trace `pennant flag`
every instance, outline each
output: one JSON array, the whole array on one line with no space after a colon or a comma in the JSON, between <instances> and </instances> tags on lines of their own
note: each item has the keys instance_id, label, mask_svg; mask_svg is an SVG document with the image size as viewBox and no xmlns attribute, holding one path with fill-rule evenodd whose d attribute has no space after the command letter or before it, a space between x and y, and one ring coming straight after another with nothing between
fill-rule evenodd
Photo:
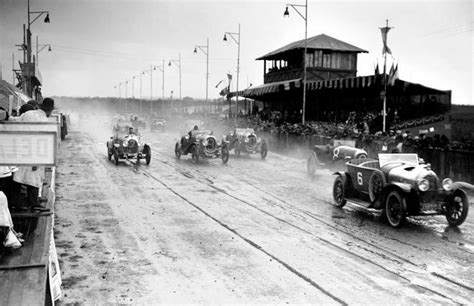
<instances>
[{"instance_id":1,"label":"pennant flag","mask_svg":"<svg viewBox=\"0 0 474 306\"><path fill-rule=\"evenodd\" d=\"M215 86L215 88L219 88L217 87L225 80L220 80Z\"/></svg>"},{"instance_id":2,"label":"pennant flag","mask_svg":"<svg viewBox=\"0 0 474 306\"><path fill-rule=\"evenodd\" d=\"M227 74L227 75L229 82L232 80L232 75L231 74Z\"/></svg>"},{"instance_id":3,"label":"pennant flag","mask_svg":"<svg viewBox=\"0 0 474 306\"><path fill-rule=\"evenodd\" d=\"M392 68L390 71L389 80L388 84L392 86L394 85L396 80L399 79L398 72L398 62L397 64L392 71Z\"/></svg>"},{"instance_id":4,"label":"pennant flag","mask_svg":"<svg viewBox=\"0 0 474 306\"><path fill-rule=\"evenodd\" d=\"M385 53L392 54L390 49L387 44L387 39L388 33L391 28L387 26L388 27L380 28L382 36L383 43L383 47L382 54L387 54Z\"/></svg>"}]
</instances>

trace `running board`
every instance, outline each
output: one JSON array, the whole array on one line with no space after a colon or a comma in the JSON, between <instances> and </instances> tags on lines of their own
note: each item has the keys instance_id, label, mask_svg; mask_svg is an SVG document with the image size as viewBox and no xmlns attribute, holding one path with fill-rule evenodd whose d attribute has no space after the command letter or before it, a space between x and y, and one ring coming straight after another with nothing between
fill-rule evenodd
<instances>
[{"instance_id":1,"label":"running board","mask_svg":"<svg viewBox=\"0 0 474 306\"><path fill-rule=\"evenodd\" d=\"M365 210L366 211L375 214L381 215L382 213L382 209L378 209L367 207L368 203L364 201L362 201L356 198L346 198L347 202L351 204L352 205Z\"/></svg>"}]
</instances>

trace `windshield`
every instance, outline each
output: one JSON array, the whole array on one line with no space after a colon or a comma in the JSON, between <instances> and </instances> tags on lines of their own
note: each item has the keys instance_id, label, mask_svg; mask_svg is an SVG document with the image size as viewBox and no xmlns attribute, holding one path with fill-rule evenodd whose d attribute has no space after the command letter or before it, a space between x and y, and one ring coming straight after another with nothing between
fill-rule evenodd
<instances>
[{"instance_id":1,"label":"windshield","mask_svg":"<svg viewBox=\"0 0 474 306\"><path fill-rule=\"evenodd\" d=\"M382 167L387 164L397 162L410 165L417 166L419 165L418 159L418 155L413 153L406 154L402 154L396 153L398 154L378 154L379 158L380 167Z\"/></svg>"}]
</instances>

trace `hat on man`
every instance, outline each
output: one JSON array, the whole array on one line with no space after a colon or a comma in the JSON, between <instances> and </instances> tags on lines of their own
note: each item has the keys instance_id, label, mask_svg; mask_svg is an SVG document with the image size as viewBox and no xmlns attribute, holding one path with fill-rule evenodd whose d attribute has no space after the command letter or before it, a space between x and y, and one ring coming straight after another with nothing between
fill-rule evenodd
<instances>
[{"instance_id":1,"label":"hat on man","mask_svg":"<svg viewBox=\"0 0 474 306\"><path fill-rule=\"evenodd\" d=\"M42 103L43 104L39 104L39 106L42 110L47 111L52 111L54 108L54 100L50 98L45 98Z\"/></svg>"},{"instance_id":2,"label":"hat on man","mask_svg":"<svg viewBox=\"0 0 474 306\"><path fill-rule=\"evenodd\" d=\"M35 100L31 99L33 100L30 100L26 103L28 104L34 107L33 108L33 109L37 109L38 105L38 104Z\"/></svg>"},{"instance_id":3,"label":"hat on man","mask_svg":"<svg viewBox=\"0 0 474 306\"><path fill-rule=\"evenodd\" d=\"M21 115L26 112L32 110L36 109L35 108L32 104L27 103L27 104L22 105L19 110L19 114Z\"/></svg>"}]
</instances>

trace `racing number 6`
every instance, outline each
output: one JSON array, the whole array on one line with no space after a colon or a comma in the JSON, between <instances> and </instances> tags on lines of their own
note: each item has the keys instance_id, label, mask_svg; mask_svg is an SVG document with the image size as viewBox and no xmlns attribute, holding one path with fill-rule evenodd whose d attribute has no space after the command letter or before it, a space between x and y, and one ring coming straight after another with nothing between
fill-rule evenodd
<instances>
[{"instance_id":1,"label":"racing number 6","mask_svg":"<svg viewBox=\"0 0 474 306\"><path fill-rule=\"evenodd\" d=\"M363 179L362 174L361 172L357 172L357 182L359 185L363 185Z\"/></svg>"}]
</instances>

